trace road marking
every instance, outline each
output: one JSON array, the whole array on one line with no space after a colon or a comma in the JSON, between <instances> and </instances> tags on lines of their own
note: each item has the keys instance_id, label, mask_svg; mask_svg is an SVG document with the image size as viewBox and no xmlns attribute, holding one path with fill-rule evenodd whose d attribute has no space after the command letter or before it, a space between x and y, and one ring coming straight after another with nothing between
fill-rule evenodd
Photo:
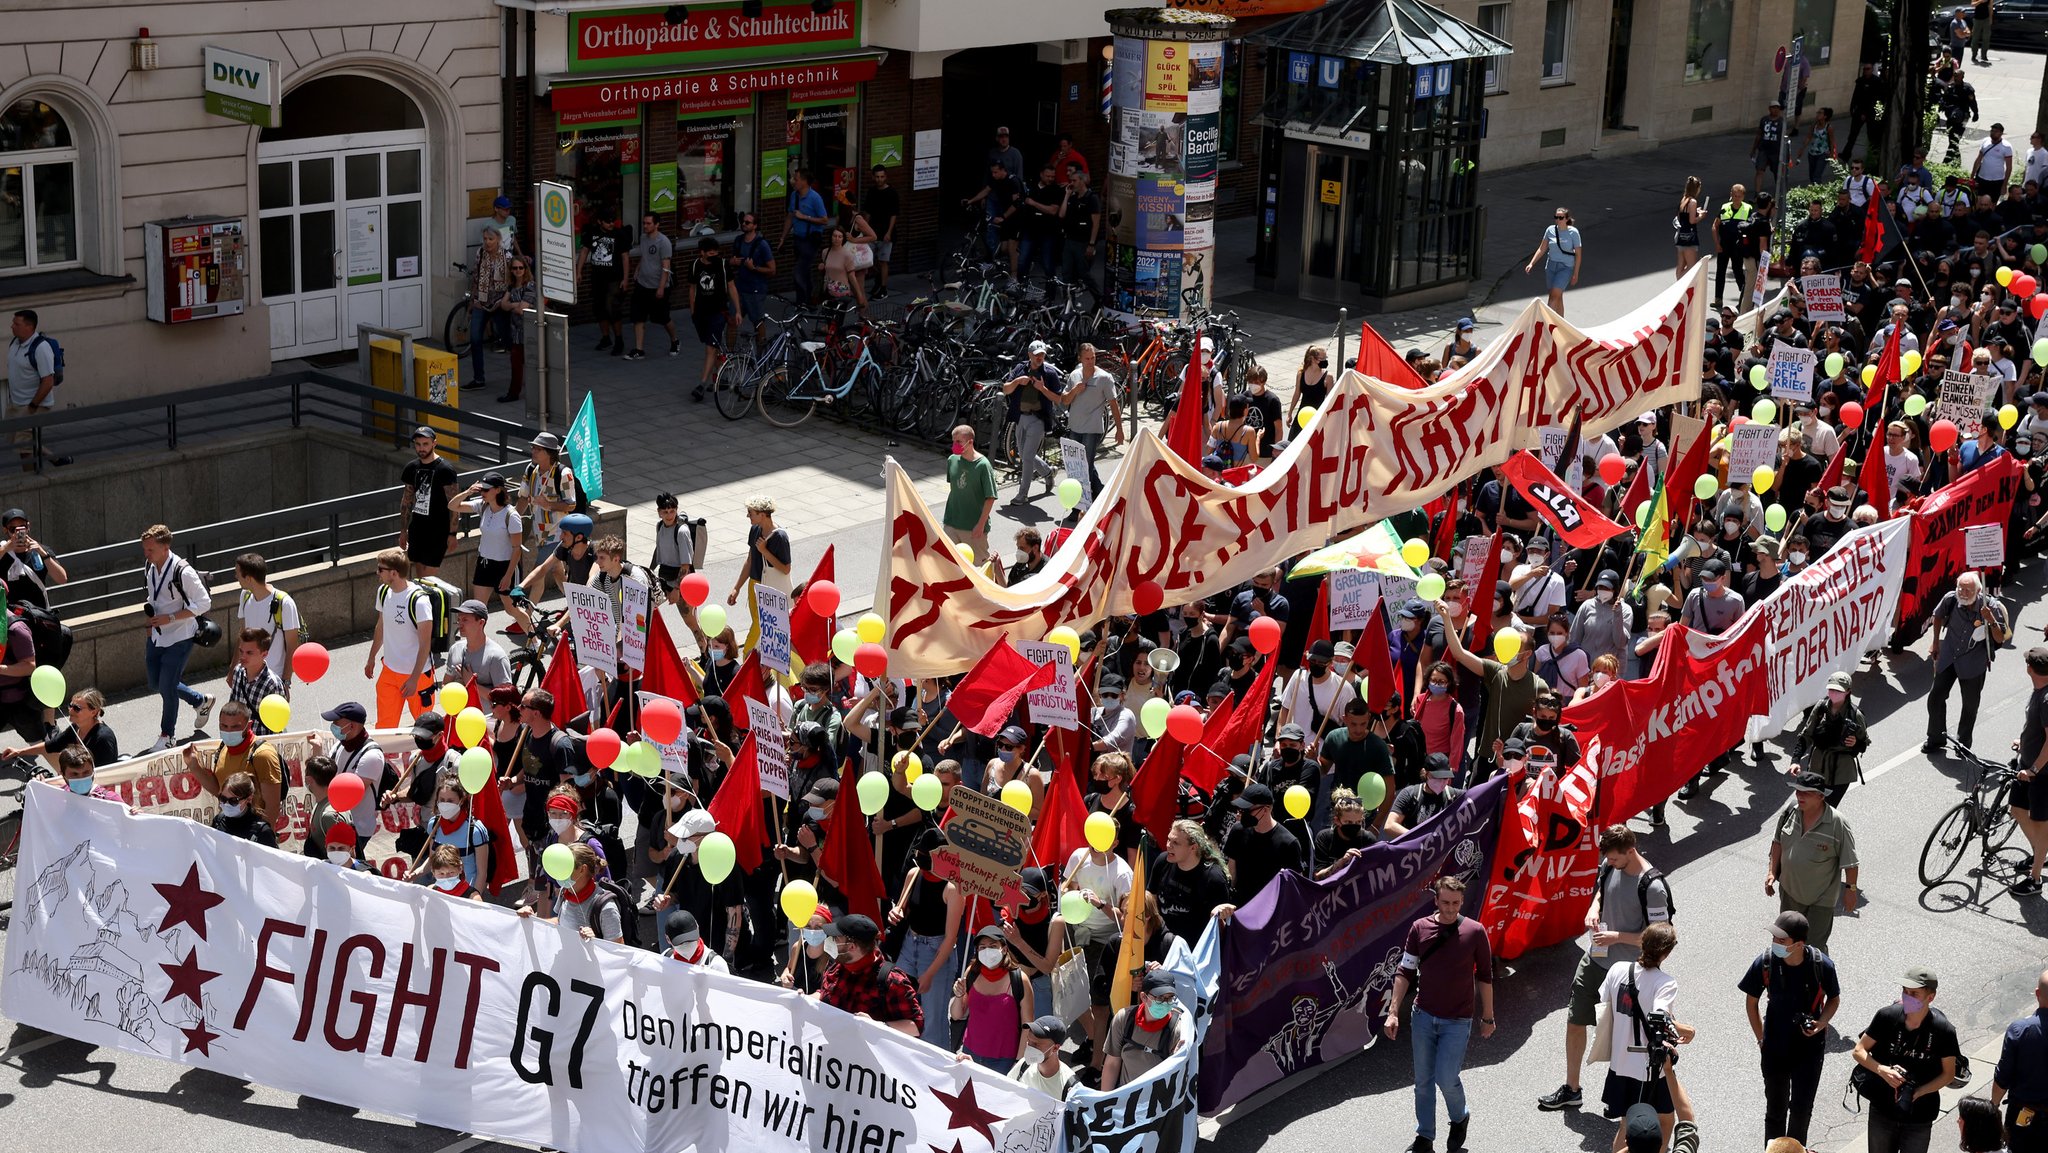
<instances>
[{"instance_id":1,"label":"road marking","mask_svg":"<svg viewBox=\"0 0 2048 1153\"><path fill-rule=\"evenodd\" d=\"M1918 758L1924 761L1929 758L1915 745L1895 755L1873 769L1863 771L1863 782L1867 784L1895 768ZM1980 719L1988 713L2001 711L2010 706L2023 702L2030 693L2024 691L2009 694L1996 701L1980 702ZM1995 757L1984 758L1995 762Z\"/></svg>"},{"instance_id":2,"label":"road marking","mask_svg":"<svg viewBox=\"0 0 2048 1153\"><path fill-rule=\"evenodd\" d=\"M468 1137L443 1148L435 1153L460 1153L485 1143L485 1139L477 1137Z\"/></svg>"},{"instance_id":3,"label":"road marking","mask_svg":"<svg viewBox=\"0 0 2048 1153\"><path fill-rule=\"evenodd\" d=\"M62 1041L70 1039L61 1035L54 1034L38 1039L21 1043L0 1053L0 1064L19 1056L23 1056Z\"/></svg>"}]
</instances>

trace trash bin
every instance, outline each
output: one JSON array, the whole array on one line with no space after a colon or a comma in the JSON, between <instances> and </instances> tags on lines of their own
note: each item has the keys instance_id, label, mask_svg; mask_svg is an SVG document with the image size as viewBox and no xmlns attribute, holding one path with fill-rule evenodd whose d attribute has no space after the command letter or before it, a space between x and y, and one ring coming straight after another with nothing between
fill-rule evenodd
<instances>
[{"instance_id":1,"label":"trash bin","mask_svg":"<svg viewBox=\"0 0 2048 1153\"><path fill-rule=\"evenodd\" d=\"M414 343L413 348L413 378L409 388L402 385L402 347L399 341L379 337L370 339L370 384L377 389L408 394L414 398L451 407L459 407L459 392L456 387L459 360L455 353ZM373 427L378 434L398 440L404 438L413 422L400 426L395 405L373 401ZM422 422L441 431L437 444L442 456L459 465L459 444L456 421L448 417L428 416Z\"/></svg>"}]
</instances>

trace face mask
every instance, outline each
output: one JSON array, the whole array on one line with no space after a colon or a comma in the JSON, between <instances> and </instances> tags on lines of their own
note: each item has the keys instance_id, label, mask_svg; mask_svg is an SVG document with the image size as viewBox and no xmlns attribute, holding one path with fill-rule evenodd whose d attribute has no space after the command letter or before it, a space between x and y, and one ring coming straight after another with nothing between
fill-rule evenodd
<instances>
[{"instance_id":1,"label":"face mask","mask_svg":"<svg viewBox=\"0 0 2048 1153\"><path fill-rule=\"evenodd\" d=\"M1330 670L1338 676L1342 676L1347 674L1351 666L1350 661L1336 661L1329 666Z\"/></svg>"},{"instance_id":2,"label":"face mask","mask_svg":"<svg viewBox=\"0 0 2048 1153\"><path fill-rule=\"evenodd\" d=\"M1153 1020L1163 1020L1171 1015L1174 1007L1172 1002L1160 1002L1148 999L1146 1003L1146 1012L1148 1017Z\"/></svg>"},{"instance_id":3,"label":"face mask","mask_svg":"<svg viewBox=\"0 0 2048 1153\"><path fill-rule=\"evenodd\" d=\"M1604 604L1612 602L1615 598L1615 594L1612 590L1597 590L1595 595L1598 602Z\"/></svg>"},{"instance_id":4,"label":"face mask","mask_svg":"<svg viewBox=\"0 0 2048 1153\"><path fill-rule=\"evenodd\" d=\"M824 938L823 930L816 930L822 941L822 947L823 953L827 958L835 961L839 959L841 952L841 947L838 939Z\"/></svg>"},{"instance_id":5,"label":"face mask","mask_svg":"<svg viewBox=\"0 0 2048 1153\"><path fill-rule=\"evenodd\" d=\"M802 942L806 945L812 947L821 947L825 941L825 930L807 928L801 931Z\"/></svg>"},{"instance_id":6,"label":"face mask","mask_svg":"<svg viewBox=\"0 0 2048 1153\"><path fill-rule=\"evenodd\" d=\"M461 806L455 802L439 802L436 809L443 820L454 820L461 811Z\"/></svg>"},{"instance_id":7,"label":"face mask","mask_svg":"<svg viewBox=\"0 0 2048 1153\"><path fill-rule=\"evenodd\" d=\"M588 787L592 782L592 774L586 773L572 774L572 781L578 787Z\"/></svg>"},{"instance_id":8,"label":"face mask","mask_svg":"<svg viewBox=\"0 0 2048 1153\"><path fill-rule=\"evenodd\" d=\"M352 859L352 853L346 850L331 850L326 854L331 863L338 865L348 865Z\"/></svg>"},{"instance_id":9,"label":"face mask","mask_svg":"<svg viewBox=\"0 0 2048 1153\"><path fill-rule=\"evenodd\" d=\"M1448 684L1437 682L1431 682L1428 686L1429 693L1433 696L1440 696L1448 694L1450 687Z\"/></svg>"},{"instance_id":10,"label":"face mask","mask_svg":"<svg viewBox=\"0 0 2048 1153\"><path fill-rule=\"evenodd\" d=\"M1121 697L1116 695L1104 695L1101 699L1104 712L1114 713L1121 708Z\"/></svg>"},{"instance_id":11,"label":"face mask","mask_svg":"<svg viewBox=\"0 0 2048 1153\"><path fill-rule=\"evenodd\" d=\"M1923 1011L1926 1007L1926 1001L1921 998L1905 994L1901 999L1901 1004L1905 1011L1909 1015Z\"/></svg>"},{"instance_id":12,"label":"face mask","mask_svg":"<svg viewBox=\"0 0 2048 1153\"><path fill-rule=\"evenodd\" d=\"M950 445L952 455L964 455L966 448L964 443L955 441Z\"/></svg>"},{"instance_id":13,"label":"face mask","mask_svg":"<svg viewBox=\"0 0 2048 1153\"><path fill-rule=\"evenodd\" d=\"M977 957L982 966L989 968L993 968L999 965L1003 958L1003 950L999 948L984 948L977 951Z\"/></svg>"},{"instance_id":14,"label":"face mask","mask_svg":"<svg viewBox=\"0 0 2048 1153\"><path fill-rule=\"evenodd\" d=\"M807 818L812 821L821 821L825 819L826 813L823 808L814 806L807 809L806 814Z\"/></svg>"},{"instance_id":15,"label":"face mask","mask_svg":"<svg viewBox=\"0 0 2048 1153\"><path fill-rule=\"evenodd\" d=\"M338 741L345 741L347 738L346 734L338 723L330 724L330 731Z\"/></svg>"},{"instance_id":16,"label":"face mask","mask_svg":"<svg viewBox=\"0 0 2048 1153\"><path fill-rule=\"evenodd\" d=\"M83 778L67 779L67 785L74 794L87 795L92 791L93 783L91 777Z\"/></svg>"},{"instance_id":17,"label":"face mask","mask_svg":"<svg viewBox=\"0 0 2048 1153\"><path fill-rule=\"evenodd\" d=\"M1611 674L1604 672L1596 672L1593 676L1593 680L1596 687L1608 684L1612 679Z\"/></svg>"},{"instance_id":18,"label":"face mask","mask_svg":"<svg viewBox=\"0 0 2048 1153\"><path fill-rule=\"evenodd\" d=\"M1448 779L1432 777L1426 781L1426 787L1431 793L1441 794L1446 791L1450 783Z\"/></svg>"},{"instance_id":19,"label":"face mask","mask_svg":"<svg viewBox=\"0 0 2048 1153\"><path fill-rule=\"evenodd\" d=\"M1787 957L1789 953L1789 947L1787 944L1774 942L1771 946L1771 953L1774 958L1782 959Z\"/></svg>"},{"instance_id":20,"label":"face mask","mask_svg":"<svg viewBox=\"0 0 2048 1153\"><path fill-rule=\"evenodd\" d=\"M1554 650L1561 650L1565 645L1568 638L1568 634L1550 634L1549 641Z\"/></svg>"},{"instance_id":21,"label":"face mask","mask_svg":"<svg viewBox=\"0 0 2048 1153\"><path fill-rule=\"evenodd\" d=\"M558 838L567 835L573 824L572 820L565 818L549 818L549 825Z\"/></svg>"},{"instance_id":22,"label":"face mask","mask_svg":"<svg viewBox=\"0 0 2048 1153\"><path fill-rule=\"evenodd\" d=\"M438 742L438 738L429 736L424 736L415 734L414 738L416 746L422 753L431 750Z\"/></svg>"},{"instance_id":23,"label":"face mask","mask_svg":"<svg viewBox=\"0 0 2048 1153\"><path fill-rule=\"evenodd\" d=\"M1832 406L1823 405L1818 407L1818 414L1819 418L1824 419L1830 418L1834 411Z\"/></svg>"},{"instance_id":24,"label":"face mask","mask_svg":"<svg viewBox=\"0 0 2048 1153\"><path fill-rule=\"evenodd\" d=\"M1335 826L1336 834L1340 839L1348 841L1360 839L1363 835L1363 826L1359 824L1342 824Z\"/></svg>"},{"instance_id":25,"label":"face mask","mask_svg":"<svg viewBox=\"0 0 2048 1153\"><path fill-rule=\"evenodd\" d=\"M1845 518L1849 511L1849 504L1829 502L1827 514L1830 519L1839 520Z\"/></svg>"},{"instance_id":26,"label":"face mask","mask_svg":"<svg viewBox=\"0 0 2048 1153\"><path fill-rule=\"evenodd\" d=\"M714 661L723 661L727 651L722 647L715 646L710 648L709 653L710 659Z\"/></svg>"},{"instance_id":27,"label":"face mask","mask_svg":"<svg viewBox=\"0 0 2048 1153\"><path fill-rule=\"evenodd\" d=\"M1542 732L1552 731L1556 729L1558 722L1556 717L1544 719L1534 719L1534 726L1537 731Z\"/></svg>"},{"instance_id":28,"label":"face mask","mask_svg":"<svg viewBox=\"0 0 2048 1153\"><path fill-rule=\"evenodd\" d=\"M669 811L680 811L684 802L683 796L679 793L671 793L666 800L666 806Z\"/></svg>"},{"instance_id":29,"label":"face mask","mask_svg":"<svg viewBox=\"0 0 2048 1153\"><path fill-rule=\"evenodd\" d=\"M248 740L249 734L247 730L223 731L220 737L223 746L230 749L238 749Z\"/></svg>"},{"instance_id":30,"label":"face mask","mask_svg":"<svg viewBox=\"0 0 2048 1153\"><path fill-rule=\"evenodd\" d=\"M1738 519L1724 519L1723 524L1723 529L1724 533L1731 535L1739 531L1742 522Z\"/></svg>"},{"instance_id":31,"label":"face mask","mask_svg":"<svg viewBox=\"0 0 2048 1153\"><path fill-rule=\"evenodd\" d=\"M247 810L246 804L223 802L220 808L222 815L231 819L238 818L244 815Z\"/></svg>"},{"instance_id":32,"label":"face mask","mask_svg":"<svg viewBox=\"0 0 2048 1153\"><path fill-rule=\"evenodd\" d=\"M1303 751L1297 748L1283 748L1279 749L1279 758L1283 763L1291 765L1299 763L1302 759Z\"/></svg>"},{"instance_id":33,"label":"face mask","mask_svg":"<svg viewBox=\"0 0 2048 1153\"><path fill-rule=\"evenodd\" d=\"M433 883L436 888L443 891L452 891L462 884L461 874L448 877L436 877Z\"/></svg>"},{"instance_id":34,"label":"face mask","mask_svg":"<svg viewBox=\"0 0 2048 1153\"><path fill-rule=\"evenodd\" d=\"M1006 765L1010 764L1015 761L1017 754L1016 750L999 750L996 755L999 762Z\"/></svg>"},{"instance_id":35,"label":"face mask","mask_svg":"<svg viewBox=\"0 0 2048 1153\"><path fill-rule=\"evenodd\" d=\"M825 696L823 692L806 690L805 695L806 703L813 706L823 703Z\"/></svg>"},{"instance_id":36,"label":"face mask","mask_svg":"<svg viewBox=\"0 0 2048 1153\"><path fill-rule=\"evenodd\" d=\"M1807 554L1803 551L1794 550L1788 553L1787 560L1794 565L1802 564L1807 560Z\"/></svg>"}]
</instances>

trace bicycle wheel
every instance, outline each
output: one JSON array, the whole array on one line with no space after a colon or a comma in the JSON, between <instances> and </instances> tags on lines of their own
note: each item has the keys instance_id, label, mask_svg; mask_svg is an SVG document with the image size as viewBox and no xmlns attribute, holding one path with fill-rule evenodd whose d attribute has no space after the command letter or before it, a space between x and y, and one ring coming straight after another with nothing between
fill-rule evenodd
<instances>
[{"instance_id":1,"label":"bicycle wheel","mask_svg":"<svg viewBox=\"0 0 2048 1153\"><path fill-rule=\"evenodd\" d=\"M756 395L757 405L764 419L778 427L793 428L809 417L815 407L815 401L789 399L796 385L786 368L778 367L760 382Z\"/></svg>"},{"instance_id":2,"label":"bicycle wheel","mask_svg":"<svg viewBox=\"0 0 2048 1153\"><path fill-rule=\"evenodd\" d=\"M2006 847L2017 829L2017 823L2010 810L2012 784L2009 780L1995 792L1985 816L1984 838L1987 850L1995 852Z\"/></svg>"},{"instance_id":3,"label":"bicycle wheel","mask_svg":"<svg viewBox=\"0 0 2048 1153\"><path fill-rule=\"evenodd\" d=\"M17 889L15 872L20 845L21 825L21 814L17 812L0 819L0 929L6 928L13 906Z\"/></svg>"},{"instance_id":4,"label":"bicycle wheel","mask_svg":"<svg viewBox=\"0 0 2048 1153\"><path fill-rule=\"evenodd\" d=\"M451 309L445 321L442 335L444 346L459 359L467 356L470 348L470 323L468 303L466 299L456 303Z\"/></svg>"},{"instance_id":5,"label":"bicycle wheel","mask_svg":"<svg viewBox=\"0 0 2048 1153\"><path fill-rule=\"evenodd\" d=\"M1973 832L1971 803L1963 802L1954 806L1939 820L1930 834L1920 856L1919 874L1924 887L1932 887L1947 879L1961 861Z\"/></svg>"},{"instance_id":6,"label":"bicycle wheel","mask_svg":"<svg viewBox=\"0 0 2048 1153\"><path fill-rule=\"evenodd\" d=\"M754 388L756 365L750 356L735 355L729 357L720 368L714 383L714 399L719 412L729 420L742 420L755 405Z\"/></svg>"},{"instance_id":7,"label":"bicycle wheel","mask_svg":"<svg viewBox=\"0 0 2048 1153\"><path fill-rule=\"evenodd\" d=\"M513 684L523 693L539 687L544 675L540 660L531 651L522 648L514 651L508 659Z\"/></svg>"}]
</instances>

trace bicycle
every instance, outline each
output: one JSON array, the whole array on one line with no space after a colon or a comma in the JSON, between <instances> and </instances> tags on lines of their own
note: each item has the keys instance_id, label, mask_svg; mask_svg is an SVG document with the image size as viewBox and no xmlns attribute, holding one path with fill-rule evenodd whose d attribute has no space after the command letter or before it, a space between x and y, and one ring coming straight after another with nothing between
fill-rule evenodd
<instances>
[{"instance_id":1,"label":"bicycle","mask_svg":"<svg viewBox=\"0 0 2048 1153\"><path fill-rule=\"evenodd\" d=\"M875 361L864 338L853 337L858 350L848 349L853 361L842 383L833 385L824 354L829 345L823 341L801 341L796 347L811 357L810 366L792 383L789 368L778 365L762 383L755 397L763 418L779 427L794 428L808 418L820 403L834 407L844 403L852 417L872 406L878 410L886 406L881 367Z\"/></svg>"},{"instance_id":2,"label":"bicycle","mask_svg":"<svg viewBox=\"0 0 2048 1153\"><path fill-rule=\"evenodd\" d=\"M1947 745L1975 769L1977 777L1965 799L1953 807L1936 823L1927 840L1919 861L1919 875L1924 887L1931 888L1945 881L1962 861L1972 839L1981 841L1980 865L1975 875L1983 875L2010 839L2017 825L2009 811L2009 799L2016 777L2017 757L2008 765L1996 765L1980 757L1952 735L1945 738Z\"/></svg>"},{"instance_id":3,"label":"bicycle","mask_svg":"<svg viewBox=\"0 0 2048 1153\"><path fill-rule=\"evenodd\" d=\"M738 420L757 408L757 394L763 381L778 367L786 368L796 344L802 335L795 323L799 317L810 315L798 308L786 316L768 316L776 331L758 351L750 351L738 345L729 349L714 381L713 392L715 404L721 415L730 420Z\"/></svg>"},{"instance_id":4,"label":"bicycle","mask_svg":"<svg viewBox=\"0 0 2048 1153\"><path fill-rule=\"evenodd\" d=\"M470 315L474 298L472 293L467 289L451 308L444 322L442 333L442 345L460 360L468 355L470 347ZM452 262L452 268L467 281L471 270L462 262Z\"/></svg>"},{"instance_id":5,"label":"bicycle","mask_svg":"<svg viewBox=\"0 0 2048 1153\"><path fill-rule=\"evenodd\" d=\"M16 870L21 845L23 805L21 794L31 782L54 778L55 772L37 758L18 757L0 766L0 795L14 799L15 810L0 818L0 930L5 930L9 923L17 889Z\"/></svg>"},{"instance_id":6,"label":"bicycle","mask_svg":"<svg viewBox=\"0 0 2048 1153\"><path fill-rule=\"evenodd\" d=\"M501 634L514 642L508 657L513 682L523 694L540 686L545 676L548 658L554 647L558 626L567 613L566 607L552 610L533 605L521 592L514 592L514 599L524 603L534 628L524 635Z\"/></svg>"}]
</instances>

